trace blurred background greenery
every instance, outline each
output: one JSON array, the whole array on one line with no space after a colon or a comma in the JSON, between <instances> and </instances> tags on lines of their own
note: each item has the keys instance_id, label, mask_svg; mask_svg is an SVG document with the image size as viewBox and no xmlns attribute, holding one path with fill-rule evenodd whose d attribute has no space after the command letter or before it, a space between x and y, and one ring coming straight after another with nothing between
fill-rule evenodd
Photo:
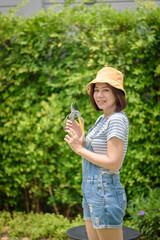
<instances>
[{"instance_id":1,"label":"blurred background greenery","mask_svg":"<svg viewBox=\"0 0 160 240\"><path fill-rule=\"evenodd\" d=\"M121 181L126 190L129 202L140 198L143 192L144 199L150 198L149 192L159 188L159 174L160 170L159 159L159 128L160 39L160 8L153 2L142 2L136 10L132 11L126 10L122 12L114 9L110 5L96 4L89 8L82 4L73 7L65 6L60 12L45 11L43 10L32 18L17 17L12 9L8 15L0 15L0 108L0 138L1 142L0 149L0 210L11 211L33 212L39 212L60 214L71 219L82 213L81 200L81 158L72 152L64 140L63 124L65 117L70 111L70 103L76 102L85 121L85 129L86 133L100 114L95 112L92 108L86 90L86 86L95 76L98 70L105 66L115 67L124 73L124 84L127 94L128 107L125 111L130 122L129 146L121 173ZM126 222L134 213L139 215L139 207L136 211L128 211L126 215Z\"/></svg>"}]
</instances>

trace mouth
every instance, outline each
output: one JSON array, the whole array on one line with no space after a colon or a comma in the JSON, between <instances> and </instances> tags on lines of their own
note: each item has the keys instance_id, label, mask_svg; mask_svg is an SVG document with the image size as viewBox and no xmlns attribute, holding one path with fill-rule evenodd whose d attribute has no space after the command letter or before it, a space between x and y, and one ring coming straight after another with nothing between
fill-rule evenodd
<instances>
[{"instance_id":1,"label":"mouth","mask_svg":"<svg viewBox=\"0 0 160 240\"><path fill-rule=\"evenodd\" d=\"M97 105L102 105L106 103L106 101L100 100L98 100L97 103Z\"/></svg>"},{"instance_id":2,"label":"mouth","mask_svg":"<svg viewBox=\"0 0 160 240\"><path fill-rule=\"evenodd\" d=\"M104 103L107 101L103 100L97 100L97 103L101 103L99 104Z\"/></svg>"}]
</instances>

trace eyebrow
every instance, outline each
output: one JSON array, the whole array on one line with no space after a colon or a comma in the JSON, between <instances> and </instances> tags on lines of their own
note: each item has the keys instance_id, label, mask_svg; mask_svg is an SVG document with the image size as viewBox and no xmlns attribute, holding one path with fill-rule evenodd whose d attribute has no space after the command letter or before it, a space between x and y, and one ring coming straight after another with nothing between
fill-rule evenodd
<instances>
[{"instance_id":1,"label":"eyebrow","mask_svg":"<svg viewBox=\"0 0 160 240\"><path fill-rule=\"evenodd\" d=\"M110 88L108 86L104 86L101 88ZM95 86L95 88L99 88L97 87Z\"/></svg>"}]
</instances>

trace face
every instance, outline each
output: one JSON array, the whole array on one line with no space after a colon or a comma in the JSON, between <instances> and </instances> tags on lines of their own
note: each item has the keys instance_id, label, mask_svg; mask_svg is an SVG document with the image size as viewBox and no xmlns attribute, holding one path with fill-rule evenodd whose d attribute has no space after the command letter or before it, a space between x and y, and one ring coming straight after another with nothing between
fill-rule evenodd
<instances>
[{"instance_id":1,"label":"face","mask_svg":"<svg viewBox=\"0 0 160 240\"><path fill-rule=\"evenodd\" d=\"M112 91L108 86L108 84L104 83L96 83L95 86L93 96L96 103L99 108L99 109L104 110L104 113L109 114L115 111L116 107L116 99Z\"/></svg>"}]
</instances>

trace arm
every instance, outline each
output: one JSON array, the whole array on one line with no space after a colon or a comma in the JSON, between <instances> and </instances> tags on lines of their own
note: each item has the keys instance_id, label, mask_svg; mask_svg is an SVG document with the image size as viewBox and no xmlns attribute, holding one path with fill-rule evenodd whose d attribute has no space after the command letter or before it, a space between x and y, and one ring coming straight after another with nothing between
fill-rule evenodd
<instances>
[{"instance_id":1,"label":"arm","mask_svg":"<svg viewBox=\"0 0 160 240\"><path fill-rule=\"evenodd\" d=\"M78 153L78 154L94 164L99 166L100 167L107 169L113 172L115 172L120 168L123 156L123 154L124 142L120 139L116 137L113 137L108 141L107 146L107 155L99 154L92 152L84 148L81 148Z\"/></svg>"},{"instance_id":2,"label":"arm","mask_svg":"<svg viewBox=\"0 0 160 240\"><path fill-rule=\"evenodd\" d=\"M64 140L67 142L74 152L83 157L94 164L99 166L100 167L107 169L113 172L115 172L120 168L123 156L123 154L124 142L120 139L116 137L112 137L107 143L107 155L99 154L92 152L84 148L83 144L81 140L72 128L68 128L67 131L69 135L66 135Z\"/></svg>"}]
</instances>

